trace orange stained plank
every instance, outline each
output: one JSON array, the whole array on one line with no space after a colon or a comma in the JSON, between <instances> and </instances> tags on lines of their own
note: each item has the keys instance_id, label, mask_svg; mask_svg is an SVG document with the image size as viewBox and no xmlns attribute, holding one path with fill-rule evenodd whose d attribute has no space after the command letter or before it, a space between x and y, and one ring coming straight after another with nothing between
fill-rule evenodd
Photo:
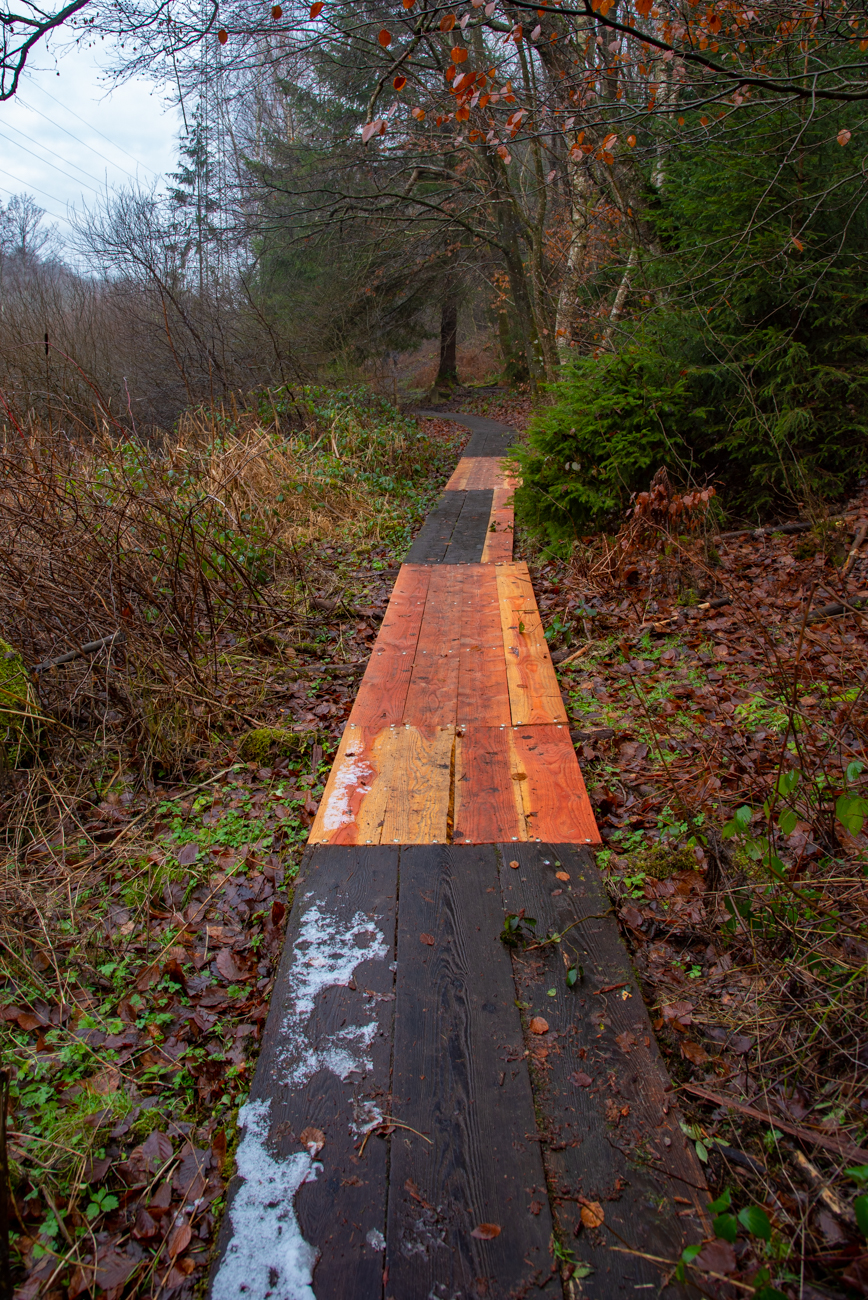
<instances>
[{"instance_id":1,"label":"orange stained plank","mask_svg":"<svg viewBox=\"0 0 868 1300\"><path fill-rule=\"evenodd\" d=\"M418 728L398 726L376 730L350 724L346 727L310 834L308 843L354 844L446 842L448 832L454 728Z\"/></svg>"},{"instance_id":2,"label":"orange stained plank","mask_svg":"<svg viewBox=\"0 0 868 1300\"><path fill-rule=\"evenodd\" d=\"M493 494L492 511L502 511L508 509L512 514L514 505L514 487L508 486L494 487Z\"/></svg>"},{"instance_id":3,"label":"orange stained plank","mask_svg":"<svg viewBox=\"0 0 868 1300\"><path fill-rule=\"evenodd\" d=\"M454 825L454 843L492 843L527 839L526 821L521 793L513 779L514 764L509 741L509 728L470 726L457 734L455 756Z\"/></svg>"},{"instance_id":4,"label":"orange stained plank","mask_svg":"<svg viewBox=\"0 0 868 1300\"><path fill-rule=\"evenodd\" d=\"M353 844L370 842L379 843L387 791L385 783L380 780L381 767L388 765L402 731L393 728L375 729L347 723L309 836L309 843Z\"/></svg>"},{"instance_id":5,"label":"orange stained plank","mask_svg":"<svg viewBox=\"0 0 868 1300\"><path fill-rule=\"evenodd\" d=\"M462 567L463 603L462 607L457 702L457 721L459 725L470 724L497 726L511 723L508 683L504 656L498 593L493 568L482 564Z\"/></svg>"},{"instance_id":6,"label":"orange stained plank","mask_svg":"<svg viewBox=\"0 0 868 1300\"><path fill-rule=\"evenodd\" d=\"M495 570L500 600L500 611L513 725L564 723L567 719L545 638L526 564L499 564Z\"/></svg>"},{"instance_id":7,"label":"orange stained plank","mask_svg":"<svg viewBox=\"0 0 868 1300\"><path fill-rule=\"evenodd\" d=\"M406 565L401 568L350 716L350 721L362 726L372 726L378 729L401 721L412 672L413 660L421 626L431 569L424 566Z\"/></svg>"},{"instance_id":8,"label":"orange stained plank","mask_svg":"<svg viewBox=\"0 0 868 1300\"><path fill-rule=\"evenodd\" d=\"M432 567L412 673L404 707L403 721L414 726L453 726L456 721L458 670L461 628L462 572L458 565L441 565Z\"/></svg>"},{"instance_id":9,"label":"orange stained plank","mask_svg":"<svg viewBox=\"0 0 868 1300\"><path fill-rule=\"evenodd\" d=\"M519 773L518 787L522 796L528 839L537 839L545 843L597 844L601 841L567 725L514 727L510 735L510 744L513 756L513 773Z\"/></svg>"},{"instance_id":10,"label":"orange stained plank","mask_svg":"<svg viewBox=\"0 0 868 1300\"><path fill-rule=\"evenodd\" d=\"M397 742L381 772L381 779L388 788L381 837L382 844L416 844L445 843L447 839L455 728L418 728L407 726L395 730L399 733Z\"/></svg>"},{"instance_id":11,"label":"orange stained plank","mask_svg":"<svg viewBox=\"0 0 868 1300\"><path fill-rule=\"evenodd\" d=\"M492 511L481 557L483 564L510 563L513 557L514 527L513 514L511 508L498 511Z\"/></svg>"},{"instance_id":12,"label":"orange stained plank","mask_svg":"<svg viewBox=\"0 0 868 1300\"><path fill-rule=\"evenodd\" d=\"M461 458L446 486L444 491L461 491L494 489L511 484L513 480L501 470L501 462L496 458Z\"/></svg>"}]
</instances>

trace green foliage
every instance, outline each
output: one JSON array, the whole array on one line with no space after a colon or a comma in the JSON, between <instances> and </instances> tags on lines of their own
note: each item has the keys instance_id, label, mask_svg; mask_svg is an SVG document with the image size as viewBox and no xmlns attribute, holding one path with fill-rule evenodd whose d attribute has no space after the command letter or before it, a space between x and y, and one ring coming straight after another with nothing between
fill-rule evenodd
<instances>
[{"instance_id":1,"label":"green foliage","mask_svg":"<svg viewBox=\"0 0 868 1300\"><path fill-rule=\"evenodd\" d=\"M693 147L678 144L669 155L664 186L651 197L649 214L659 233L659 250L644 256L643 277L648 290L642 324L623 329L619 354L606 351L571 363L554 389L554 405L536 420L521 460L524 485L517 499L523 520L556 542L615 520L635 491L662 465L675 483L716 482L727 511L754 516L803 501L811 493L837 498L868 468L868 292L865 271L868 220L858 154L837 144L832 108L805 118L803 106L744 109ZM588 294L611 292L605 275Z\"/></svg>"},{"instance_id":2,"label":"green foliage","mask_svg":"<svg viewBox=\"0 0 868 1300\"><path fill-rule=\"evenodd\" d=\"M37 701L22 656L6 642L0 639L0 767L7 765L14 767L20 766L33 756L38 745L39 730Z\"/></svg>"}]
</instances>

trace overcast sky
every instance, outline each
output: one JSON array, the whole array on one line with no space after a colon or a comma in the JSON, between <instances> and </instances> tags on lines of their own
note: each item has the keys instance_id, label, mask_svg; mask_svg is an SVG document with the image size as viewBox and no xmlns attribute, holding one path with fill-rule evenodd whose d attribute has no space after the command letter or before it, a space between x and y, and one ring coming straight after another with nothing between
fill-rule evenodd
<instances>
[{"instance_id":1,"label":"overcast sky","mask_svg":"<svg viewBox=\"0 0 868 1300\"><path fill-rule=\"evenodd\" d=\"M0 197L5 203L14 193L29 192L55 224L62 239L68 231L67 209L94 203L99 192L137 179L148 186L175 169L180 115L149 82L139 79L111 91L103 70L107 61L104 48L68 50L37 47L22 77L17 96L0 104Z\"/></svg>"}]
</instances>

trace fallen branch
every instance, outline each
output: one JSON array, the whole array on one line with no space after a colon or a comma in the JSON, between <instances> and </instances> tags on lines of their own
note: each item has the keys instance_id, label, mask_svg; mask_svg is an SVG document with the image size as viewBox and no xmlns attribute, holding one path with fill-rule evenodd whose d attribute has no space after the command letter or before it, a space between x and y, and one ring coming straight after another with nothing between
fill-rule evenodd
<instances>
[{"instance_id":1,"label":"fallen branch","mask_svg":"<svg viewBox=\"0 0 868 1300\"><path fill-rule=\"evenodd\" d=\"M848 602L839 602L831 603L811 611L806 620L807 624L818 622L834 616L839 616L848 612L857 612L868 604L868 596L862 595L853 598Z\"/></svg>"},{"instance_id":2,"label":"fallen branch","mask_svg":"<svg viewBox=\"0 0 868 1300\"><path fill-rule=\"evenodd\" d=\"M767 1110L763 1110L696 1085L686 1083L681 1085L684 1090L716 1105L730 1108L775 1127L807 1143L821 1147L842 1158L868 1164L868 1150L859 1148L853 1143L827 1135L806 1127L788 1123Z\"/></svg>"},{"instance_id":3,"label":"fallen branch","mask_svg":"<svg viewBox=\"0 0 868 1300\"><path fill-rule=\"evenodd\" d=\"M120 630L112 634L67 652L60 656L37 665L30 670L34 675L47 671L52 668L70 662L79 657L96 652L106 646L114 644L123 644L126 639L125 633Z\"/></svg>"},{"instance_id":4,"label":"fallen branch","mask_svg":"<svg viewBox=\"0 0 868 1300\"><path fill-rule=\"evenodd\" d=\"M846 577L858 557L858 552L868 536L868 521L863 521L857 531L850 551L841 572L841 577Z\"/></svg>"}]
</instances>

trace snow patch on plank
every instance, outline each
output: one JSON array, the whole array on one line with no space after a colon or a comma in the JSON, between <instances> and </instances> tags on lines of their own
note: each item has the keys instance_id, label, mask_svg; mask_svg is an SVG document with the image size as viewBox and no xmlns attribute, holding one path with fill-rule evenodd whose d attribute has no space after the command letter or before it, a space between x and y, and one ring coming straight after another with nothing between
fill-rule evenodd
<instances>
[{"instance_id":1,"label":"snow patch on plank","mask_svg":"<svg viewBox=\"0 0 868 1300\"><path fill-rule=\"evenodd\" d=\"M320 903L313 903L305 911L293 949L293 959L287 981L288 996L281 1031L282 1050L279 1064L285 1069L285 1082L292 1087L301 1087L319 1070L326 1069L345 1081L352 1072L364 1073L372 1070L371 1047L377 1031L376 998L362 994L360 1001L370 1017L367 1023L344 1026L325 1037L312 1041L307 1031L307 1024L313 1012L317 995L330 986L349 986L358 965L371 960L385 960L389 953L388 943L377 923L359 911L349 920L332 915Z\"/></svg>"},{"instance_id":2,"label":"snow patch on plank","mask_svg":"<svg viewBox=\"0 0 868 1300\"><path fill-rule=\"evenodd\" d=\"M350 751L343 758L335 770L332 789L327 794L322 820L324 832L333 832L355 821L353 802L359 803L372 790L375 777L374 769L366 759Z\"/></svg>"},{"instance_id":3,"label":"snow patch on plank","mask_svg":"<svg viewBox=\"0 0 868 1300\"><path fill-rule=\"evenodd\" d=\"M236 1153L237 1171L243 1182L232 1199L230 1212L233 1234L211 1288L212 1300L316 1300L311 1281L319 1252L303 1238L295 1213L294 1198L304 1182L313 1181L321 1168L307 1152L296 1152L285 1158L274 1158L266 1144L270 1121L270 1102L265 1100L246 1104L238 1114L245 1133Z\"/></svg>"}]
</instances>

